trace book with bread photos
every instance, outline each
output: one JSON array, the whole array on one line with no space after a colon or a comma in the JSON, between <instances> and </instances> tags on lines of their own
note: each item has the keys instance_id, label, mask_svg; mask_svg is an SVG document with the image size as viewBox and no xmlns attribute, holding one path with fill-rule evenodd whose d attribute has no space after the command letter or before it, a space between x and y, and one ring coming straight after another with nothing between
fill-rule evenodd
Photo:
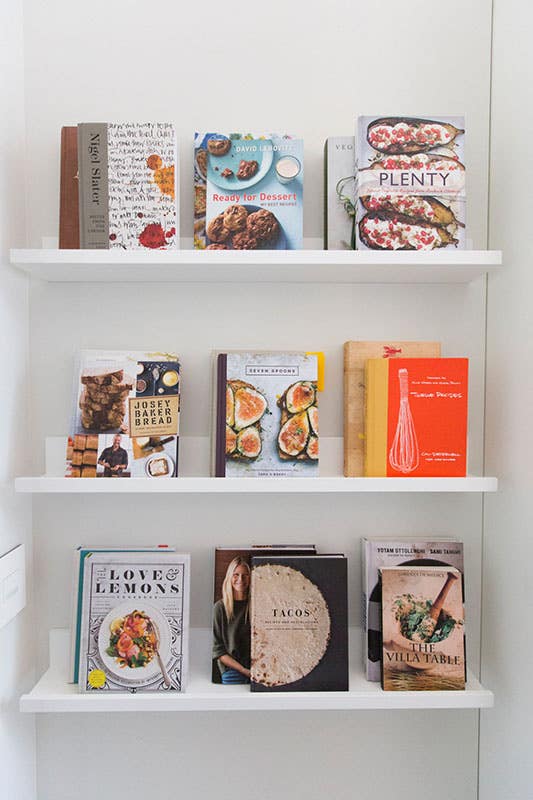
<instances>
[{"instance_id":1,"label":"book with bread photos","mask_svg":"<svg viewBox=\"0 0 533 800\"><path fill-rule=\"evenodd\" d=\"M357 249L390 250L431 250L448 247L466 249L466 207L465 116L441 116L436 118L399 116L359 116L356 129L357 169Z\"/></svg>"},{"instance_id":2,"label":"book with bread photos","mask_svg":"<svg viewBox=\"0 0 533 800\"><path fill-rule=\"evenodd\" d=\"M369 359L365 363L365 477L465 477L467 465L468 379L468 358L393 358L389 359Z\"/></svg>"},{"instance_id":3,"label":"book with bread photos","mask_svg":"<svg viewBox=\"0 0 533 800\"><path fill-rule=\"evenodd\" d=\"M372 358L381 358L385 359L398 358L425 357L436 358L441 356L441 346L439 342L414 341L405 341L391 339L379 341L349 341L344 343L344 476L349 477L364 476L364 405L365 383L365 362Z\"/></svg>"},{"instance_id":4,"label":"book with bread photos","mask_svg":"<svg viewBox=\"0 0 533 800\"><path fill-rule=\"evenodd\" d=\"M80 245L82 249L108 249L112 248L164 250L179 247L178 186L178 166L176 133L173 123L149 123L126 122L122 123L80 123L77 127L78 139L77 143L79 175L79 223Z\"/></svg>"},{"instance_id":5,"label":"book with bread photos","mask_svg":"<svg viewBox=\"0 0 533 800\"><path fill-rule=\"evenodd\" d=\"M303 141L288 135L268 134L211 133L199 132L195 134L194 165L194 247L198 249L219 250L290 250L303 248Z\"/></svg>"},{"instance_id":6,"label":"book with bread photos","mask_svg":"<svg viewBox=\"0 0 533 800\"><path fill-rule=\"evenodd\" d=\"M319 353L268 351L233 351L215 354L213 464L213 472L216 477L314 477L318 475L319 450L318 397L322 382L323 356Z\"/></svg>"},{"instance_id":7,"label":"book with bread photos","mask_svg":"<svg viewBox=\"0 0 533 800\"><path fill-rule=\"evenodd\" d=\"M251 690L255 692L332 691L347 691L349 687L348 670L347 558L337 554L327 555L318 554L310 556L252 556L251 600Z\"/></svg>"},{"instance_id":8,"label":"book with bread photos","mask_svg":"<svg viewBox=\"0 0 533 800\"><path fill-rule=\"evenodd\" d=\"M179 415L180 411L180 363L177 355L163 352L84 350L80 352L75 376L73 409L67 445L65 476L79 478L126 478L133 477L166 478L176 477L178 472Z\"/></svg>"},{"instance_id":9,"label":"book with bread photos","mask_svg":"<svg viewBox=\"0 0 533 800\"><path fill-rule=\"evenodd\" d=\"M464 627L464 603L460 570L451 567L414 566L382 567L380 571L382 586L382 621L383 639L382 662L382 688L387 691L422 691L465 690L466 672Z\"/></svg>"},{"instance_id":10,"label":"book with bread photos","mask_svg":"<svg viewBox=\"0 0 533 800\"><path fill-rule=\"evenodd\" d=\"M134 550L118 552L93 552L86 555L84 562L79 659L79 691L91 693L184 691L188 669L190 556L168 550L159 552L138 552Z\"/></svg>"}]
</instances>

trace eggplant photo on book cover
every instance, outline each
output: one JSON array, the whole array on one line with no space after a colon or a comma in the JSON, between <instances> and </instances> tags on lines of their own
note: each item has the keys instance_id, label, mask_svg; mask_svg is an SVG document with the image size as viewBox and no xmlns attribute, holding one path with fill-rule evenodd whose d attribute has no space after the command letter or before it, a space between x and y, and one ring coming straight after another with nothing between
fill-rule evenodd
<instances>
[{"instance_id":1,"label":"eggplant photo on book cover","mask_svg":"<svg viewBox=\"0 0 533 800\"><path fill-rule=\"evenodd\" d=\"M347 559L341 555L316 555L311 557L303 556L253 556L252 561L251 617L251 689L256 692L275 691L348 691Z\"/></svg>"},{"instance_id":2,"label":"eggplant photo on book cover","mask_svg":"<svg viewBox=\"0 0 533 800\"><path fill-rule=\"evenodd\" d=\"M363 116L357 120L357 249L388 250L430 250L452 246L466 249L465 126L463 117L443 117L436 119L421 117L375 117Z\"/></svg>"}]
</instances>

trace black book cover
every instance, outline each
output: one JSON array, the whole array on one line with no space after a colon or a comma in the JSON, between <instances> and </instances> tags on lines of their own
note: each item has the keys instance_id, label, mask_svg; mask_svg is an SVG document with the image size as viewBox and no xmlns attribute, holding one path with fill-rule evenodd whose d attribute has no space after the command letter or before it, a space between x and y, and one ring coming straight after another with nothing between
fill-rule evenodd
<instances>
[{"instance_id":1,"label":"black book cover","mask_svg":"<svg viewBox=\"0 0 533 800\"><path fill-rule=\"evenodd\" d=\"M316 556L253 556L252 561L251 613L251 691L347 691L349 687L348 664L347 559L342 555Z\"/></svg>"}]
</instances>

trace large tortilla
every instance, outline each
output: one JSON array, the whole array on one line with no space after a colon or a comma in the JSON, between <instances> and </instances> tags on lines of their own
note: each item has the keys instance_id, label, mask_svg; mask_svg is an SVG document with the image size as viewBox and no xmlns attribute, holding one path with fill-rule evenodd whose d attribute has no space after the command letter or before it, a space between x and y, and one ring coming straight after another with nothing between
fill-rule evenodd
<instances>
[{"instance_id":1,"label":"large tortilla","mask_svg":"<svg viewBox=\"0 0 533 800\"><path fill-rule=\"evenodd\" d=\"M251 672L252 681L268 687L284 686L304 678L317 666L326 652L330 636L331 621L326 601L317 586L299 571L291 567L273 564L254 566L252 580L252 617Z\"/></svg>"}]
</instances>

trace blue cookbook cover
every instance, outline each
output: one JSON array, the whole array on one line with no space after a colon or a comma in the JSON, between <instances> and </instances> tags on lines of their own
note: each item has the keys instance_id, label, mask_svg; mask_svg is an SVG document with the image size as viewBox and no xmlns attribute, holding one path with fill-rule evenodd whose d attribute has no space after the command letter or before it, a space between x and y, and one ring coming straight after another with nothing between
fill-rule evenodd
<instances>
[{"instance_id":1,"label":"blue cookbook cover","mask_svg":"<svg viewBox=\"0 0 533 800\"><path fill-rule=\"evenodd\" d=\"M301 249L303 245L303 140L269 133L265 136L215 133L197 133L195 137L195 202L194 245L196 249L222 250L255 249L283 250Z\"/></svg>"}]
</instances>

